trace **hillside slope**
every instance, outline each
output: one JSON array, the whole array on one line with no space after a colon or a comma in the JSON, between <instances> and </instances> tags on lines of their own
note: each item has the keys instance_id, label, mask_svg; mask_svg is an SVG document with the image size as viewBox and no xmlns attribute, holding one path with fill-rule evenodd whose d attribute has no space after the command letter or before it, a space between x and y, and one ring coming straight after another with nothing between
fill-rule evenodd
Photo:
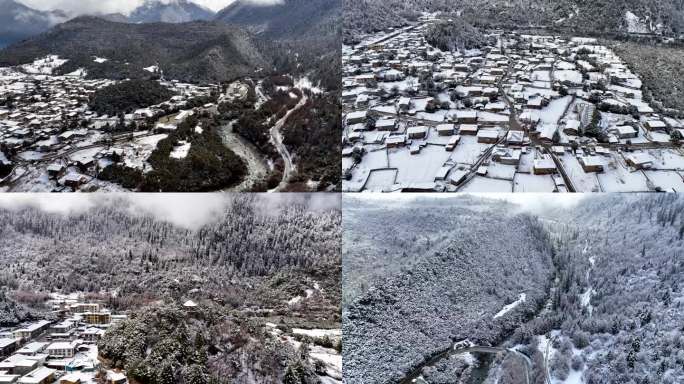
<instances>
[{"instance_id":1,"label":"hillside slope","mask_svg":"<svg viewBox=\"0 0 684 384\"><path fill-rule=\"evenodd\" d=\"M340 27L338 21L341 14L342 1L338 0L288 0L270 5L259 4L251 1L239 0L229 5L216 15L216 19L226 23L246 27L256 33L276 39L317 39L335 32Z\"/></svg>"},{"instance_id":2,"label":"hillside slope","mask_svg":"<svg viewBox=\"0 0 684 384\"><path fill-rule=\"evenodd\" d=\"M129 15L128 20L133 23L151 23L155 22L178 23L200 20L209 20L214 17L214 12L191 1L185 0L173 0L164 2L157 0L146 0L143 4L137 8Z\"/></svg>"},{"instance_id":3,"label":"hillside slope","mask_svg":"<svg viewBox=\"0 0 684 384\"><path fill-rule=\"evenodd\" d=\"M569 225L562 230L560 245L557 255L562 289L557 299L555 324L560 331L558 338L576 349L586 370L584 374L587 383L603 382L604 377L612 377L615 382L639 382L677 383L684 381L684 354L678 353L684 345L682 330L682 303L684 299L681 284L684 279L684 198L672 195L612 195L589 199L565 214L565 221ZM561 349L558 364L552 364L553 374L562 377L572 356Z\"/></svg>"},{"instance_id":4,"label":"hillside slope","mask_svg":"<svg viewBox=\"0 0 684 384\"><path fill-rule=\"evenodd\" d=\"M668 34L684 34L684 2L680 0L649 1L645 0L601 0L597 1L567 0L549 2L545 0L521 0L513 2L497 0L434 0L430 1L366 0L345 2L344 13L345 41L349 43L354 41L360 33L366 33L403 25L415 19L418 12L433 12L458 13L475 25L490 25L517 28L531 25L552 27L585 32L660 32Z\"/></svg>"},{"instance_id":5,"label":"hillside slope","mask_svg":"<svg viewBox=\"0 0 684 384\"><path fill-rule=\"evenodd\" d=\"M343 323L345 379L347 383L395 383L434 353L448 349L453 341L467 339L483 345L496 343L542 304L550 284L552 269L550 244L536 219L526 215L513 215L481 205L477 199L466 198L462 201L451 200L452 206L429 206L422 202L387 206L382 209L365 211L364 217L348 221L345 214L343 246L344 292L351 286L358 294L343 309ZM515 301L524 292L527 298L504 318L495 316L506 305ZM367 264L361 263L362 254L367 255ZM388 222L392 223L391 230L384 228Z\"/></svg>"},{"instance_id":6,"label":"hillside slope","mask_svg":"<svg viewBox=\"0 0 684 384\"><path fill-rule=\"evenodd\" d=\"M128 24L112 22L97 17L80 17L57 26L48 32L8 47L0 52L0 66L16 65L30 62L51 53L70 60L63 68L64 73L84 67L92 77L122 78L150 76L143 68L159 65L168 78L190 81L220 81L250 74L260 68L270 67L270 60L265 56L252 36L241 30L221 23L200 21L176 24L161 23L153 24ZM93 62L95 56L110 59L104 63Z\"/></svg>"},{"instance_id":7,"label":"hillside slope","mask_svg":"<svg viewBox=\"0 0 684 384\"><path fill-rule=\"evenodd\" d=\"M28 7L14 0L0 0L0 48L28 37L44 32L54 25L67 19L67 16L59 12L45 12L36 10Z\"/></svg>"}]
</instances>

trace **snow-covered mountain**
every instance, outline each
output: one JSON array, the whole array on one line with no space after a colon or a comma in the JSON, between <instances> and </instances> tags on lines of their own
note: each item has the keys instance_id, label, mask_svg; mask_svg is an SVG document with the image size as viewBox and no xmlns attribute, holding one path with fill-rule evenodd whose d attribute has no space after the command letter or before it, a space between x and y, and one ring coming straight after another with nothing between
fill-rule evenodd
<instances>
[{"instance_id":1,"label":"snow-covered mountain","mask_svg":"<svg viewBox=\"0 0 684 384\"><path fill-rule=\"evenodd\" d=\"M216 19L223 22L247 28L256 33L279 39L286 38L304 39L321 37L336 33L340 27L339 22L341 16L342 0L286 0L260 3L252 0L237 0L216 14Z\"/></svg>"},{"instance_id":2,"label":"snow-covered mountain","mask_svg":"<svg viewBox=\"0 0 684 384\"><path fill-rule=\"evenodd\" d=\"M208 20L214 17L214 12L211 10L188 0L146 0L144 4L134 10L129 17L129 21L135 23L148 23L157 22L178 23L196 20Z\"/></svg>"},{"instance_id":3,"label":"snow-covered mountain","mask_svg":"<svg viewBox=\"0 0 684 384\"><path fill-rule=\"evenodd\" d=\"M56 24L65 21L68 17L63 13L58 11L46 12L36 10L19 3L13 0L0 0L0 48L30 36L44 32Z\"/></svg>"}]
</instances>

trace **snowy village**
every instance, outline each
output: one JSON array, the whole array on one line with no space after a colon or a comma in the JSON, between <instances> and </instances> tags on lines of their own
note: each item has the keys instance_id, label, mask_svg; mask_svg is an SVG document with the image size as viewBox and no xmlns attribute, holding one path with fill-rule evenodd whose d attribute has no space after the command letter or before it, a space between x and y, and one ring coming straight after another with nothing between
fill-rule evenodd
<instances>
[{"instance_id":1,"label":"snowy village","mask_svg":"<svg viewBox=\"0 0 684 384\"><path fill-rule=\"evenodd\" d=\"M88 300L83 295L75 294L70 295L52 294L44 304L54 316L55 321L43 320L26 323L16 327L0 329L0 384L85 384L102 382L109 384L128 384L125 374L112 370L105 369L99 360L97 342L111 325L128 318L123 314L117 314L107 309L104 304L96 300Z\"/></svg>"},{"instance_id":2,"label":"snowy village","mask_svg":"<svg viewBox=\"0 0 684 384\"><path fill-rule=\"evenodd\" d=\"M488 45L478 49L442 50L426 42L425 32L432 24L445 21L426 14L416 25L375 34L354 46L343 47L343 97L344 118L342 171L344 191L406 192L615 192L684 191L684 153L679 141L684 137L684 120L668 116L681 116L681 111L656 112L643 91L642 80L609 48L594 38L575 38L496 31L487 31Z\"/></svg>"},{"instance_id":3,"label":"snowy village","mask_svg":"<svg viewBox=\"0 0 684 384\"><path fill-rule=\"evenodd\" d=\"M161 103L127 113L111 114L99 114L90 108L89 101L94 92L121 82L115 80L86 78L87 71L81 70L59 76L55 71L67 61L53 55L19 67L0 68L0 93L3 103L0 107L0 191L21 192L89 191L124 191L129 190L118 183L105 181L98 177L102 170L113 164L144 172L151 171L151 166L147 161L159 142L164 139L191 115L203 112L216 113L216 103L197 105L196 100L201 100L219 89L218 85L197 85L163 80L163 73L157 65L143 69L159 78L159 85L171 91L174 95ZM190 142L178 142L169 155L177 159L185 159L190 149ZM94 57L94 62L105 65L109 59ZM241 87L231 87L231 91L239 91ZM196 131L201 133L202 127L197 127Z\"/></svg>"}]
</instances>

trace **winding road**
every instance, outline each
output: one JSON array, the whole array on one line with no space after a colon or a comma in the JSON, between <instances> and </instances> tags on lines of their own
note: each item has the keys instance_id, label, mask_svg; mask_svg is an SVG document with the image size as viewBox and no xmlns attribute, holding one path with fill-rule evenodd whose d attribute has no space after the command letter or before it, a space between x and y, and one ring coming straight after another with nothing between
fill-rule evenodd
<instances>
[{"instance_id":1,"label":"winding road","mask_svg":"<svg viewBox=\"0 0 684 384\"><path fill-rule=\"evenodd\" d=\"M287 185L294 169L294 164L290 153L284 144L281 130L290 115L304 106L308 100L306 96L303 96L299 103L284 116L279 120L276 123L270 130L271 140L272 142L283 159L284 163L284 167L282 179L279 185L275 188L268 192L275 192L282 191Z\"/></svg>"}]
</instances>

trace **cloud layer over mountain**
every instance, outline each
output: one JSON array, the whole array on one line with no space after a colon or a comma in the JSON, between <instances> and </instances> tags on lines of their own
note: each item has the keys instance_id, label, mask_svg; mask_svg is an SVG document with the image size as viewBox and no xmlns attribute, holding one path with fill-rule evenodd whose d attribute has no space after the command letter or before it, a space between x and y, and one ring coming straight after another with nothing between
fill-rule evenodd
<instances>
[{"instance_id":1,"label":"cloud layer over mountain","mask_svg":"<svg viewBox=\"0 0 684 384\"><path fill-rule=\"evenodd\" d=\"M128 15L135 9L143 4L146 0L20 0L20 2L30 7L40 10L52 10L59 9L73 16L85 14L100 13L104 14L117 13ZM193 0L195 3L210 9L216 12L230 4L235 0ZM281 0L251 0L252 2L262 4L271 4L279 2ZM166 4L177 0L159 0Z\"/></svg>"}]
</instances>

